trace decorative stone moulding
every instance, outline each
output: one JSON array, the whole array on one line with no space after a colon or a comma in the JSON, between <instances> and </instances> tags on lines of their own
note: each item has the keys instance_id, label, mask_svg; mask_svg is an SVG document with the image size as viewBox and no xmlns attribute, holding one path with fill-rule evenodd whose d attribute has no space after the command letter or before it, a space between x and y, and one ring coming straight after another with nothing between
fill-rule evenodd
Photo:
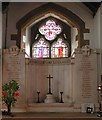
<instances>
[{"instance_id":1,"label":"decorative stone moulding","mask_svg":"<svg viewBox=\"0 0 102 120\"><path fill-rule=\"evenodd\" d=\"M81 54L85 56L89 56L91 54L100 54L100 50L98 49L93 49L89 47L91 46L88 45L86 45L81 48L76 48L75 50L75 54Z\"/></svg>"},{"instance_id":2,"label":"decorative stone moulding","mask_svg":"<svg viewBox=\"0 0 102 120\"><path fill-rule=\"evenodd\" d=\"M26 58L25 63L28 64L30 63L30 59L28 58Z\"/></svg>"},{"instance_id":3,"label":"decorative stone moulding","mask_svg":"<svg viewBox=\"0 0 102 120\"><path fill-rule=\"evenodd\" d=\"M71 58L71 64L74 64L75 62L75 58Z\"/></svg>"},{"instance_id":4,"label":"decorative stone moulding","mask_svg":"<svg viewBox=\"0 0 102 120\"><path fill-rule=\"evenodd\" d=\"M101 50L99 49L92 49L91 52L92 53L100 54L101 52Z\"/></svg>"},{"instance_id":5,"label":"decorative stone moulding","mask_svg":"<svg viewBox=\"0 0 102 120\"><path fill-rule=\"evenodd\" d=\"M20 49L16 46L12 46L8 49L4 49L3 52L4 54L8 54L17 55L20 53L24 53L24 50L22 49Z\"/></svg>"},{"instance_id":6,"label":"decorative stone moulding","mask_svg":"<svg viewBox=\"0 0 102 120\"><path fill-rule=\"evenodd\" d=\"M91 53L91 47L90 49L89 45L86 45L82 47L82 54L86 56L89 56Z\"/></svg>"},{"instance_id":7,"label":"decorative stone moulding","mask_svg":"<svg viewBox=\"0 0 102 120\"><path fill-rule=\"evenodd\" d=\"M19 54L19 50L17 46L11 46L9 50L10 54L15 55L15 56Z\"/></svg>"},{"instance_id":8,"label":"decorative stone moulding","mask_svg":"<svg viewBox=\"0 0 102 120\"><path fill-rule=\"evenodd\" d=\"M48 65L57 64L71 64L72 60L71 58L67 58L59 59L31 59L27 58L26 60L26 64L29 64L27 63L32 64L36 64L45 65L50 64ZM28 61L29 61L29 62L28 63Z\"/></svg>"},{"instance_id":9,"label":"decorative stone moulding","mask_svg":"<svg viewBox=\"0 0 102 120\"><path fill-rule=\"evenodd\" d=\"M3 49L3 54L8 54L9 53L9 49Z\"/></svg>"}]
</instances>

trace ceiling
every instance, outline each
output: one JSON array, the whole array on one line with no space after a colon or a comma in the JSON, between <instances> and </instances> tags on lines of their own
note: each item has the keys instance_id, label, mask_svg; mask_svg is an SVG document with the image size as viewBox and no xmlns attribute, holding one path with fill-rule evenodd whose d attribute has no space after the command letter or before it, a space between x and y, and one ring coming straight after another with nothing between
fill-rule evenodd
<instances>
[{"instance_id":1,"label":"ceiling","mask_svg":"<svg viewBox=\"0 0 102 120\"><path fill-rule=\"evenodd\" d=\"M83 2L83 4L89 8L92 12L93 13L93 17L94 17L96 13L102 2Z\"/></svg>"},{"instance_id":2,"label":"ceiling","mask_svg":"<svg viewBox=\"0 0 102 120\"><path fill-rule=\"evenodd\" d=\"M100 2L81 2L92 11L93 17L94 17L96 13L102 2L102 1ZM4 12L9 4L9 2L2 2L2 9Z\"/></svg>"}]
</instances>

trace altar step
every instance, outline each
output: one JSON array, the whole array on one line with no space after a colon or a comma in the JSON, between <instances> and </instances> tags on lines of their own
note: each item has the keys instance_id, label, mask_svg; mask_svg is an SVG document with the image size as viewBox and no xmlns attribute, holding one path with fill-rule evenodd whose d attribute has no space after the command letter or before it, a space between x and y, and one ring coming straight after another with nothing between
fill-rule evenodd
<instances>
[{"instance_id":1,"label":"altar step","mask_svg":"<svg viewBox=\"0 0 102 120\"><path fill-rule=\"evenodd\" d=\"M67 112L73 112L74 110L73 109L73 105L68 103L45 103L47 104L43 103L29 103L27 109L28 112L64 112L62 111Z\"/></svg>"}]
</instances>

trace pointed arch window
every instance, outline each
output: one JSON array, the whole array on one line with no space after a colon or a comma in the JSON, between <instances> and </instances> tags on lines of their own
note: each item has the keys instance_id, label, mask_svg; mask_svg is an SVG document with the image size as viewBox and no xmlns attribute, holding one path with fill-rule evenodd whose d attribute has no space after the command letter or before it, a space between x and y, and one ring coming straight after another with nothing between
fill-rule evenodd
<instances>
[{"instance_id":1,"label":"pointed arch window","mask_svg":"<svg viewBox=\"0 0 102 120\"><path fill-rule=\"evenodd\" d=\"M45 38L40 38L38 42L35 42L32 48L32 54L33 58L48 58L49 56L49 44L43 39Z\"/></svg>"},{"instance_id":2,"label":"pointed arch window","mask_svg":"<svg viewBox=\"0 0 102 120\"><path fill-rule=\"evenodd\" d=\"M44 20L37 24L32 27L32 33L34 33L35 30L35 32L32 47L32 58L62 58L69 57L70 55L70 37L69 32L70 34L70 29L69 25L67 28L67 25L59 20L52 18L46 18L48 19ZM33 34L31 35L33 36Z\"/></svg>"},{"instance_id":3,"label":"pointed arch window","mask_svg":"<svg viewBox=\"0 0 102 120\"><path fill-rule=\"evenodd\" d=\"M51 48L51 57L54 58L67 57L68 57L68 45L64 42L62 38L60 38L56 41L58 42L54 42Z\"/></svg>"}]
</instances>

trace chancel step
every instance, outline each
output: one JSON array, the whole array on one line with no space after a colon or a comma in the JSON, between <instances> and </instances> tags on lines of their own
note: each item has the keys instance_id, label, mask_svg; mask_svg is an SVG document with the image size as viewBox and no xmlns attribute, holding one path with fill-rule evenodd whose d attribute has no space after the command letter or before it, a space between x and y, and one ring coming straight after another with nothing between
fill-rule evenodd
<instances>
[{"instance_id":1,"label":"chancel step","mask_svg":"<svg viewBox=\"0 0 102 120\"><path fill-rule=\"evenodd\" d=\"M101 120L101 118L3 118L5 119L1 119L4 120Z\"/></svg>"},{"instance_id":2,"label":"chancel step","mask_svg":"<svg viewBox=\"0 0 102 120\"><path fill-rule=\"evenodd\" d=\"M14 116L13 117L7 116L3 116L2 120L101 120L101 119L99 116L98 118L96 113L94 114L80 113L55 113L57 112L48 113L44 112L46 113L40 113L30 112L27 112L23 113L13 113Z\"/></svg>"}]
</instances>

